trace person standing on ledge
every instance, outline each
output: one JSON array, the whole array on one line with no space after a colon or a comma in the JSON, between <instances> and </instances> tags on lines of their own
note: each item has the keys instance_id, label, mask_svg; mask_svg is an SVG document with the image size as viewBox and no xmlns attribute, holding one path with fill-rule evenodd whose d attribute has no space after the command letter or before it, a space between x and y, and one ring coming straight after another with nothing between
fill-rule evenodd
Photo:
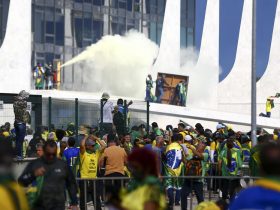
<instances>
[{"instance_id":1,"label":"person standing on ledge","mask_svg":"<svg viewBox=\"0 0 280 210\"><path fill-rule=\"evenodd\" d=\"M153 101L153 97L151 91L152 87L153 89L153 84L152 75L151 77L150 73L146 79L146 94L145 101L153 102L151 101Z\"/></svg>"},{"instance_id":2,"label":"person standing on ledge","mask_svg":"<svg viewBox=\"0 0 280 210\"><path fill-rule=\"evenodd\" d=\"M165 77L165 75L163 74L164 75L159 75L156 81L156 91L157 103L162 103L162 98L164 94L164 85L168 86L170 85L166 82Z\"/></svg>"},{"instance_id":3,"label":"person standing on ledge","mask_svg":"<svg viewBox=\"0 0 280 210\"><path fill-rule=\"evenodd\" d=\"M22 160L23 158L23 144L26 133L26 123L30 123L31 119L29 112L27 110L27 100L29 97L29 93L24 90L22 90L15 98L14 104L13 105L15 117L14 125L16 136L16 155L18 160Z\"/></svg>"}]
</instances>

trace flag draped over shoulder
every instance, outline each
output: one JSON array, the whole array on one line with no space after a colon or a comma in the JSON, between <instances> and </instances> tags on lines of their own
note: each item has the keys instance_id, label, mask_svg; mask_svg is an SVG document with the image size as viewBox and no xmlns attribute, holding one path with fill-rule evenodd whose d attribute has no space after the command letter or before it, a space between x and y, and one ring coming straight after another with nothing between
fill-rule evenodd
<instances>
[{"instance_id":1,"label":"flag draped over shoulder","mask_svg":"<svg viewBox=\"0 0 280 210\"><path fill-rule=\"evenodd\" d=\"M174 176L180 176L181 174L183 165L182 160L182 147L177 143L173 143L169 145L168 145L165 152L166 158L165 166L167 175Z\"/></svg>"}]
</instances>

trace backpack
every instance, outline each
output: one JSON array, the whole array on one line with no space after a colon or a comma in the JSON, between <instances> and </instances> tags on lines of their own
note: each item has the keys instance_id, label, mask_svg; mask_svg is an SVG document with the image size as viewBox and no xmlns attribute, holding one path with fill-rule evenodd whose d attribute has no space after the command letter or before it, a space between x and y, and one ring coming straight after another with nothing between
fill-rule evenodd
<instances>
[{"instance_id":1,"label":"backpack","mask_svg":"<svg viewBox=\"0 0 280 210\"><path fill-rule=\"evenodd\" d=\"M114 125L119 126L123 126L125 121L124 122L124 117L122 113L118 111L115 115L114 113L113 120Z\"/></svg>"},{"instance_id":2,"label":"backpack","mask_svg":"<svg viewBox=\"0 0 280 210\"><path fill-rule=\"evenodd\" d=\"M191 176L201 176L202 174L202 164L200 159L194 158L191 160L187 161L186 166L185 164L186 170L186 175Z\"/></svg>"}]
</instances>

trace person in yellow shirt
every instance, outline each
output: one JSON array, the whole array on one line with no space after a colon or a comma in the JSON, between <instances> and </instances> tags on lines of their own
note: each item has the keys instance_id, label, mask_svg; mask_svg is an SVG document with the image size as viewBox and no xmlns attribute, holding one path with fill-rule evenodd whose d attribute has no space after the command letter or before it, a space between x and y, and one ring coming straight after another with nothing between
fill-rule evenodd
<instances>
[{"instance_id":1,"label":"person in yellow shirt","mask_svg":"<svg viewBox=\"0 0 280 210\"><path fill-rule=\"evenodd\" d=\"M274 107L274 98L273 100L271 97L267 98L266 105L266 114L262 113L261 112L259 116L266 117L270 118L271 116L271 111Z\"/></svg>"},{"instance_id":2,"label":"person in yellow shirt","mask_svg":"<svg viewBox=\"0 0 280 210\"><path fill-rule=\"evenodd\" d=\"M97 177L99 159L101 155L101 151L103 151L104 150L106 146L105 142L101 141L100 139L93 135L88 136L86 135L84 139L81 141L80 146L80 177L83 179L92 179ZM101 210L100 194L100 190L98 190L98 187L97 182L91 181L86 181L87 188L87 192L90 192L93 201L97 200L96 201L95 206L96 206L96 210ZM85 195L84 193L85 191L84 187L85 187L84 181L80 181L80 210L84 210L86 206L85 205L86 201L85 200ZM95 196L94 193L94 187L96 187L95 192Z\"/></svg>"},{"instance_id":3,"label":"person in yellow shirt","mask_svg":"<svg viewBox=\"0 0 280 210\"><path fill-rule=\"evenodd\" d=\"M21 186L17 183L12 174L13 154L14 152L10 142L0 139L0 169L1 167L0 174L0 209L7 210L28 210L29 208L27 200L24 191Z\"/></svg>"},{"instance_id":4,"label":"person in yellow shirt","mask_svg":"<svg viewBox=\"0 0 280 210\"><path fill-rule=\"evenodd\" d=\"M267 117L269 117L270 119L271 115L271 111L274 107L274 100L269 98L268 97L266 104L266 113Z\"/></svg>"},{"instance_id":5,"label":"person in yellow shirt","mask_svg":"<svg viewBox=\"0 0 280 210\"><path fill-rule=\"evenodd\" d=\"M112 204L116 209L137 210L162 210L166 209L166 199L164 194L164 190L162 189L162 185L158 177L159 172L158 171L156 154L151 151L145 148L139 148L134 150L128 157L128 161L131 171L133 178L129 183L127 187L123 189L120 195L120 207L118 203Z\"/></svg>"}]
</instances>

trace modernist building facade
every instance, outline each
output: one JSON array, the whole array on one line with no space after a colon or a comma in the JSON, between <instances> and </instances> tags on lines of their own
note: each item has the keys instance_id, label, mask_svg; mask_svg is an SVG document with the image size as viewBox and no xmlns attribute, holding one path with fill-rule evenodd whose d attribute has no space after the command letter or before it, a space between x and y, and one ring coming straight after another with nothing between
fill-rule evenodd
<instances>
[{"instance_id":1,"label":"modernist building facade","mask_svg":"<svg viewBox=\"0 0 280 210\"><path fill-rule=\"evenodd\" d=\"M88 46L100 40L102 36L110 34L111 35L118 34L122 35L130 29L134 29L143 33L153 41L158 44L160 44L164 16L165 10L166 0L32 0L32 14L31 18L32 26L32 55L31 66L36 65L37 61L44 64L51 62L56 59L63 63L81 52ZM194 46L195 18L195 0L183 0L181 3L181 47ZM0 0L0 28L2 29L0 33L0 43L4 40L10 0ZM71 84L83 81L75 81L74 73L75 71L75 65L65 68L61 75L62 82L71 89Z\"/></svg>"}]
</instances>

